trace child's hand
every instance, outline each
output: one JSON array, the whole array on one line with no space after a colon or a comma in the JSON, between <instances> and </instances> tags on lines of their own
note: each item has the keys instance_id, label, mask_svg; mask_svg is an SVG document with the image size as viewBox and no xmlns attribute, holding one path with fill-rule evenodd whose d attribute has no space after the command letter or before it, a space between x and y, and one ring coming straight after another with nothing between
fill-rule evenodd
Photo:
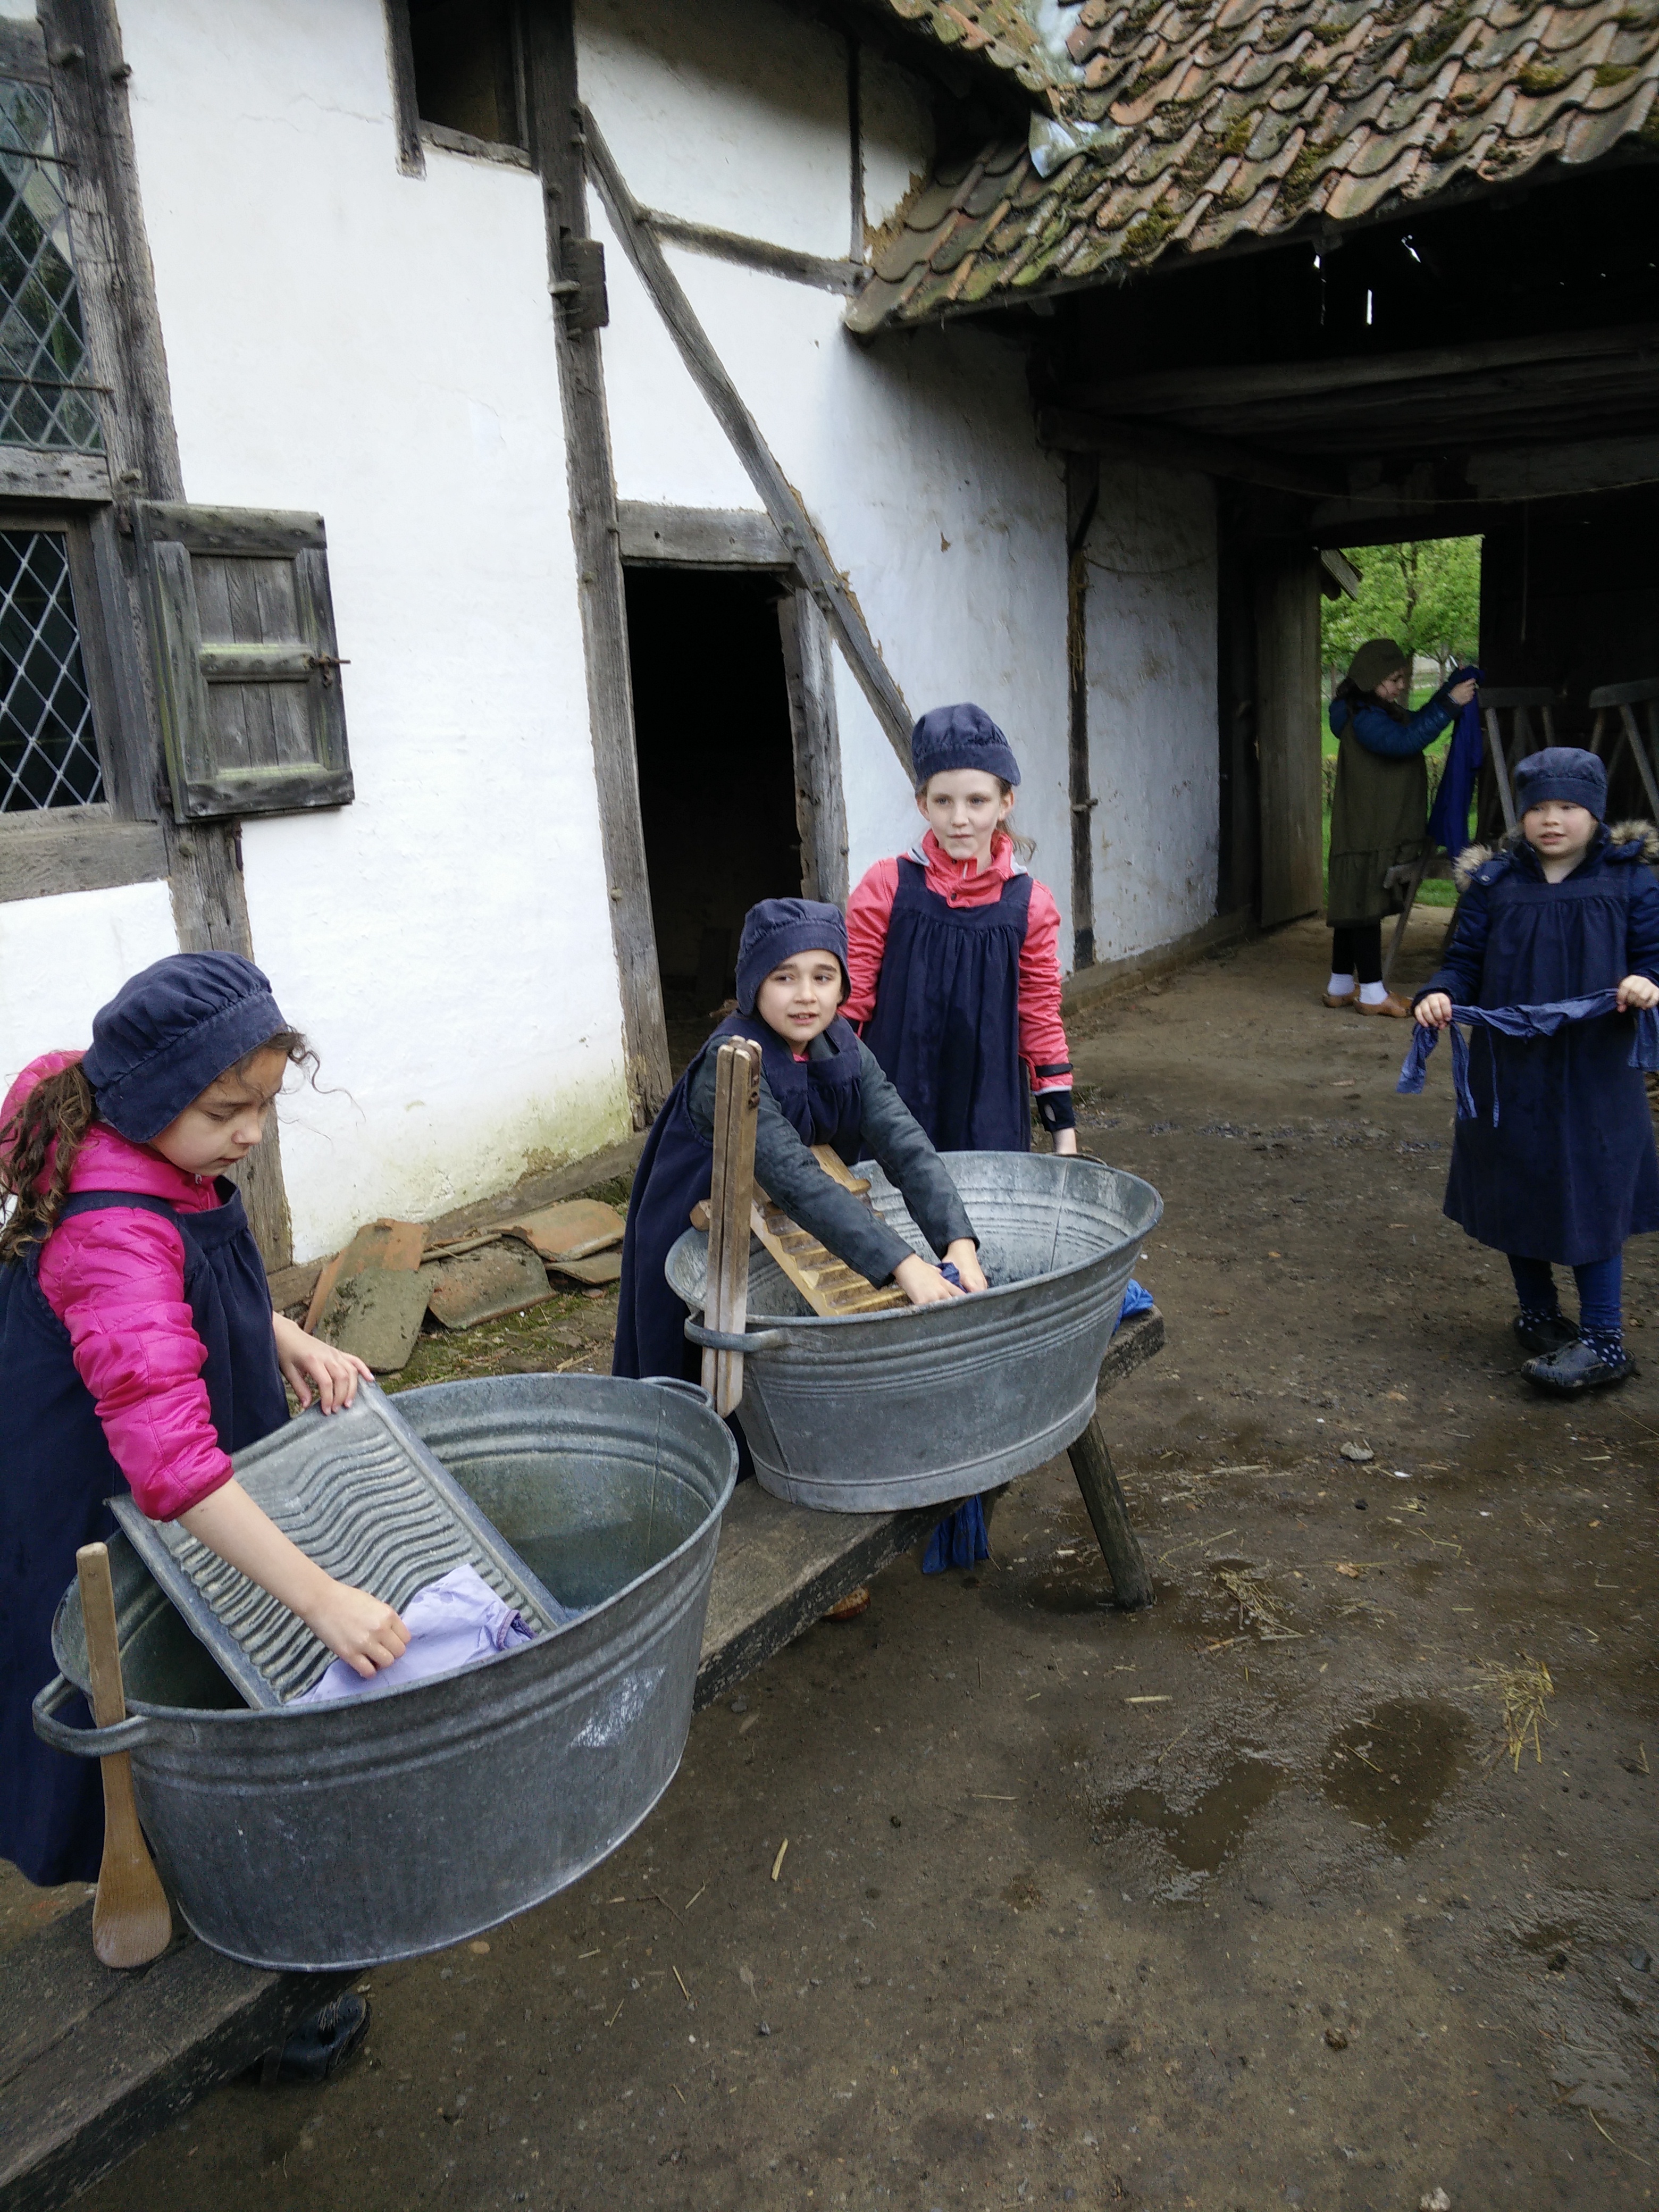
<instances>
[{"instance_id":1,"label":"child's hand","mask_svg":"<svg viewBox=\"0 0 1659 2212\"><path fill-rule=\"evenodd\" d=\"M326 1577L321 1592L301 1615L314 1634L338 1657L345 1660L361 1677L369 1678L402 1656L410 1641L410 1634L395 1609L361 1589Z\"/></svg>"},{"instance_id":2,"label":"child's hand","mask_svg":"<svg viewBox=\"0 0 1659 2212\"><path fill-rule=\"evenodd\" d=\"M1468 679L1452 687L1446 696L1449 703L1460 708L1469 702L1474 696L1477 687L1474 679Z\"/></svg>"},{"instance_id":3,"label":"child's hand","mask_svg":"<svg viewBox=\"0 0 1659 2212\"><path fill-rule=\"evenodd\" d=\"M1659 1004L1659 987L1645 975L1632 974L1623 980L1618 988L1617 1009L1622 1012L1645 1011Z\"/></svg>"},{"instance_id":4,"label":"child's hand","mask_svg":"<svg viewBox=\"0 0 1659 2212\"><path fill-rule=\"evenodd\" d=\"M990 1286L979 1261L977 1247L972 1240L963 1238L951 1242L944 1257L957 1267L964 1293L982 1291Z\"/></svg>"},{"instance_id":5,"label":"child's hand","mask_svg":"<svg viewBox=\"0 0 1659 2212\"><path fill-rule=\"evenodd\" d=\"M1443 993L1430 993L1414 1008L1415 1021L1421 1026L1436 1029L1443 1028L1450 1023L1452 1017L1452 1002L1449 995Z\"/></svg>"},{"instance_id":6,"label":"child's hand","mask_svg":"<svg viewBox=\"0 0 1659 2212\"><path fill-rule=\"evenodd\" d=\"M894 1268L893 1279L914 1306L962 1297L964 1291L946 1280L936 1267L913 1254Z\"/></svg>"},{"instance_id":7,"label":"child's hand","mask_svg":"<svg viewBox=\"0 0 1659 2212\"><path fill-rule=\"evenodd\" d=\"M1078 1149L1077 1133L1075 1127L1057 1130L1054 1133L1053 1142L1054 1154L1063 1156L1075 1156Z\"/></svg>"},{"instance_id":8,"label":"child's hand","mask_svg":"<svg viewBox=\"0 0 1659 2212\"><path fill-rule=\"evenodd\" d=\"M359 1376L372 1379L372 1371L360 1358L339 1350L309 1334L283 1316L276 1316L273 1323L279 1366L285 1380L293 1388L302 1412L312 1403L313 1385L324 1413L349 1407L354 1401Z\"/></svg>"}]
</instances>

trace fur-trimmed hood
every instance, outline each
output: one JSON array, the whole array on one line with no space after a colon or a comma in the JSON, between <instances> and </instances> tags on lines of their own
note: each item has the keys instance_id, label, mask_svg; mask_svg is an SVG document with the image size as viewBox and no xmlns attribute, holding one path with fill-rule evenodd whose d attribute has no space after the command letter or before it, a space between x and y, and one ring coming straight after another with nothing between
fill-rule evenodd
<instances>
[{"instance_id":1,"label":"fur-trimmed hood","mask_svg":"<svg viewBox=\"0 0 1659 2212\"><path fill-rule=\"evenodd\" d=\"M1600 855L1609 862L1626 864L1640 861L1650 866L1659 866L1659 828L1640 818L1606 824L1606 839ZM1497 871L1489 871L1489 863L1510 863L1526 842L1519 826L1493 844L1470 844L1457 855L1453 866L1454 883L1460 894L1476 880L1494 881Z\"/></svg>"}]
</instances>

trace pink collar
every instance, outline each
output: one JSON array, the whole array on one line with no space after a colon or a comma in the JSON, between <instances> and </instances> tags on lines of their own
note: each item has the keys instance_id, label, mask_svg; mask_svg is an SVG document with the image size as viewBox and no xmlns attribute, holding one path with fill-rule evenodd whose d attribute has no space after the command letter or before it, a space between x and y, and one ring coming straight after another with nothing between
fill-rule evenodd
<instances>
[{"instance_id":1,"label":"pink collar","mask_svg":"<svg viewBox=\"0 0 1659 2212\"><path fill-rule=\"evenodd\" d=\"M925 868L927 887L955 906L997 902L1007 882L1017 874L1027 872L1015 854L1012 838L1004 831L996 832L989 860L981 870L973 860L958 860L945 853L930 828L907 856Z\"/></svg>"}]
</instances>

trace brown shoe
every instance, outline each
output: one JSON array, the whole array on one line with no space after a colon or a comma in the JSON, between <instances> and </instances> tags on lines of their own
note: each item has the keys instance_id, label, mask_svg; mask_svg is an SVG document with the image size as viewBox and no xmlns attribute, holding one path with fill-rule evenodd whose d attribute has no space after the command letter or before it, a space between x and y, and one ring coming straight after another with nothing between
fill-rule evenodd
<instances>
[{"instance_id":1,"label":"brown shoe","mask_svg":"<svg viewBox=\"0 0 1659 2212\"><path fill-rule=\"evenodd\" d=\"M871 1603L871 1593L868 1586L860 1586L830 1608L823 1617L826 1621L844 1622L859 1618L868 1610Z\"/></svg>"},{"instance_id":2,"label":"brown shoe","mask_svg":"<svg viewBox=\"0 0 1659 2212\"><path fill-rule=\"evenodd\" d=\"M1362 1000L1357 1000L1358 1011L1363 1014L1401 1018L1410 1018L1413 1011L1411 1006L1389 991L1382 1000L1373 1004L1367 1004Z\"/></svg>"},{"instance_id":3,"label":"brown shoe","mask_svg":"<svg viewBox=\"0 0 1659 2212\"><path fill-rule=\"evenodd\" d=\"M1344 994L1333 994L1328 992L1322 995L1322 1003L1328 1008L1352 1008L1358 1002L1357 988Z\"/></svg>"}]
</instances>

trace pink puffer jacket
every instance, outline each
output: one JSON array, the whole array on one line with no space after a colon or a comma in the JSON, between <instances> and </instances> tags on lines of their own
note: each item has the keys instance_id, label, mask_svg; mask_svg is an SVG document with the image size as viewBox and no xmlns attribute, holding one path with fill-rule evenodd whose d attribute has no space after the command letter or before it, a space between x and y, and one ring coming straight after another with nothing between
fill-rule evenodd
<instances>
[{"instance_id":1,"label":"pink puffer jacket","mask_svg":"<svg viewBox=\"0 0 1659 2212\"><path fill-rule=\"evenodd\" d=\"M170 1219L145 1209L121 1207L77 1215L54 1228L41 1248L38 1279L49 1304L69 1329L76 1368L94 1398L112 1455L143 1510L154 1519L175 1519L228 1480L231 1462L219 1445L201 1372L207 1356L184 1295L184 1239ZM125 1190L162 1198L182 1212L207 1211L220 1203L210 1178L197 1178L97 1122L85 1138L70 1170L70 1190ZM44 1054L23 1069L0 1108L2 1127L37 1083L82 1057L69 1050Z\"/></svg>"}]
</instances>

